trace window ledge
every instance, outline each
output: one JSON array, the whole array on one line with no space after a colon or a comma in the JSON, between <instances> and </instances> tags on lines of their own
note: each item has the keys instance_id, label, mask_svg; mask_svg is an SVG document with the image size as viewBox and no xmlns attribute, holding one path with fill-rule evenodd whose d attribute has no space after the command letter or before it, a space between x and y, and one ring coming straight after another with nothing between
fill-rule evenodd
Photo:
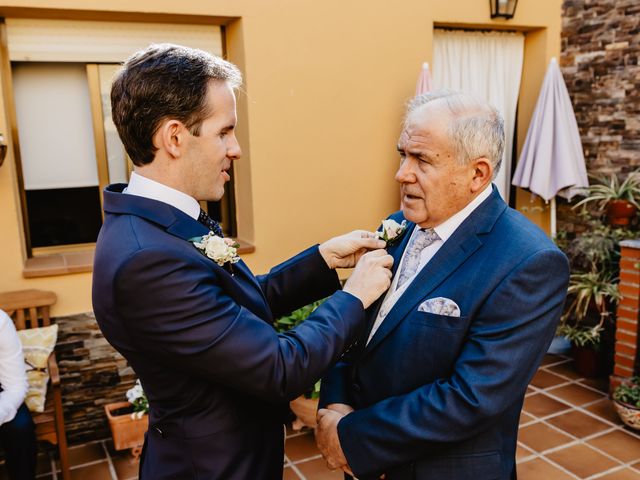
<instances>
[{"instance_id":1,"label":"window ledge","mask_svg":"<svg viewBox=\"0 0 640 480\"><path fill-rule=\"evenodd\" d=\"M24 266L23 273L23 278L34 278L91 272L93 267L94 253L94 249L89 250L65 252L42 255L27 259ZM235 239L240 245L237 253L241 255L255 252L255 246L241 239Z\"/></svg>"},{"instance_id":2,"label":"window ledge","mask_svg":"<svg viewBox=\"0 0 640 480\"><path fill-rule=\"evenodd\" d=\"M93 267L94 249L89 250L66 252L36 256L26 260L23 271L23 277L28 278L33 278L91 272Z\"/></svg>"}]
</instances>

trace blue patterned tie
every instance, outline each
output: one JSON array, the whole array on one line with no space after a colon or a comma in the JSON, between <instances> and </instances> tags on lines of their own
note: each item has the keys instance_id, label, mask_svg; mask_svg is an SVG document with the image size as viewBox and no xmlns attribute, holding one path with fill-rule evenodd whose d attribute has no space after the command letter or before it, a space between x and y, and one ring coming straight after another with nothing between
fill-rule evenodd
<instances>
[{"instance_id":1,"label":"blue patterned tie","mask_svg":"<svg viewBox=\"0 0 640 480\"><path fill-rule=\"evenodd\" d=\"M218 222L212 219L205 211L201 209L199 214L198 221L206 227L216 235L216 236L223 237L223 233L221 228Z\"/></svg>"},{"instance_id":2,"label":"blue patterned tie","mask_svg":"<svg viewBox=\"0 0 640 480\"><path fill-rule=\"evenodd\" d=\"M399 288L410 278L415 274L420 263L420 257L423 250L437 240L439 240L439 236L434 229L419 229L412 238L405 252L399 279L396 287Z\"/></svg>"}]
</instances>

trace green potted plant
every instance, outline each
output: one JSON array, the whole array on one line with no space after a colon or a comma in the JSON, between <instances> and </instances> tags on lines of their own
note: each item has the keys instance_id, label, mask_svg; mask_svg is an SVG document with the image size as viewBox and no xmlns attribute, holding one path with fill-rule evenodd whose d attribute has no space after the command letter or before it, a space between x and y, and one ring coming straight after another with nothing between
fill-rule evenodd
<instances>
[{"instance_id":1,"label":"green potted plant","mask_svg":"<svg viewBox=\"0 0 640 480\"><path fill-rule=\"evenodd\" d=\"M615 173L608 176L591 176L596 180L595 184L589 186L585 191L586 197L575 205L575 207L584 206L590 203L595 203L600 211L606 210L607 216L611 225L628 225L630 220L636 213L639 207L638 200L640 197L640 176L638 171L634 171L628 175L626 179L621 183Z\"/></svg>"},{"instance_id":2,"label":"green potted plant","mask_svg":"<svg viewBox=\"0 0 640 480\"><path fill-rule=\"evenodd\" d=\"M610 312L614 304L619 300L620 296L616 279L606 272L591 271L584 273L576 273L571 275L568 290L568 295L571 300L563 316L557 333L566 337L571 343L575 367L579 374L586 377L598 377L602 372L604 361L600 352L601 342L601 335L606 325L610 323Z\"/></svg>"},{"instance_id":3,"label":"green potted plant","mask_svg":"<svg viewBox=\"0 0 640 480\"><path fill-rule=\"evenodd\" d=\"M135 385L126 394L128 401L118 402L105 405L105 410L112 434L115 449L120 450L131 448L131 453L135 459L139 458L144 440L144 435L148 428L148 422L149 402L138 379Z\"/></svg>"},{"instance_id":4,"label":"green potted plant","mask_svg":"<svg viewBox=\"0 0 640 480\"><path fill-rule=\"evenodd\" d=\"M290 402L290 407L296 416L296 419L292 425L293 430L298 430L305 426L316 429L317 424L316 419L316 415L320 390L320 381L318 381L311 390ZM322 304L324 300L320 300L305 306L293 312L289 315L279 318L274 322L274 326L278 332L284 332L295 327L305 320L317 308Z\"/></svg>"},{"instance_id":5,"label":"green potted plant","mask_svg":"<svg viewBox=\"0 0 640 480\"><path fill-rule=\"evenodd\" d=\"M623 382L615 388L613 395L614 407L622 421L628 426L636 430L640 430L640 377L636 376Z\"/></svg>"}]
</instances>

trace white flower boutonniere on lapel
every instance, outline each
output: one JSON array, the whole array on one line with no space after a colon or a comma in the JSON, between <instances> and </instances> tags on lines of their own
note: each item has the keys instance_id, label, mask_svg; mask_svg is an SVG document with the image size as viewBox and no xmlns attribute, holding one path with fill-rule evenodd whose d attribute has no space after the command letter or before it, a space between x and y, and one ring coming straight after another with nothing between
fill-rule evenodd
<instances>
[{"instance_id":1,"label":"white flower boutonniere on lapel","mask_svg":"<svg viewBox=\"0 0 640 480\"><path fill-rule=\"evenodd\" d=\"M378 238L382 239L386 242L388 247L395 242L405 233L407 226L406 220L403 220L401 224L392 219L387 219L382 221L382 230L376 232Z\"/></svg>"},{"instance_id":2,"label":"white flower boutonniere on lapel","mask_svg":"<svg viewBox=\"0 0 640 480\"><path fill-rule=\"evenodd\" d=\"M202 254L208 257L220 266L227 268L233 274L232 264L237 263L240 259L237 250L240 245L230 238L224 238L217 236L212 232L201 237L195 237L189 240L194 246L200 250Z\"/></svg>"}]
</instances>

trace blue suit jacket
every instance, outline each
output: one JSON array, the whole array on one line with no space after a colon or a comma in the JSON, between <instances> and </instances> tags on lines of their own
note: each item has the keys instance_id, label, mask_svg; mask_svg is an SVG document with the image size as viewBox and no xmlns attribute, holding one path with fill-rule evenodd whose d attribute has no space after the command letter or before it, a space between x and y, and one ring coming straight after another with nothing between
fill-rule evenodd
<instances>
[{"instance_id":1,"label":"blue suit jacket","mask_svg":"<svg viewBox=\"0 0 640 480\"><path fill-rule=\"evenodd\" d=\"M141 464L141 479L281 479L283 463L283 416L288 402L311 386L355 339L364 327L364 310L359 299L339 290L300 327L286 334L277 334L271 324L272 320L314 300L331 294L339 288L338 277L326 265L315 246L260 277L254 277L242 261L234 265L234 276L199 252L187 239L209 233L205 227L182 212L162 202L120 193L125 185L108 186L104 199L105 219L96 248L93 282L93 305L97 321L107 340L126 358L139 377L150 402L150 421Z\"/></svg>"},{"instance_id":2,"label":"blue suit jacket","mask_svg":"<svg viewBox=\"0 0 640 480\"><path fill-rule=\"evenodd\" d=\"M361 479L376 478L384 472L389 480L401 478L440 480L475 479L507 479L515 475L515 454L519 416L526 388L551 341L564 303L569 272L567 259L543 232L505 204L494 187L493 193L461 225L417 276L389 313L369 344L365 346L367 335L334 368L322 383L321 404L344 403L352 405L356 411L342 419L338 426L340 442L353 472ZM460 306L461 317L452 317L417 311L424 300L437 297L450 298ZM389 248L397 267L414 225L410 222L406 233L398 245ZM370 327L379 309L379 302L368 311ZM403 215L399 212L391 217L401 222Z\"/></svg>"}]
</instances>

